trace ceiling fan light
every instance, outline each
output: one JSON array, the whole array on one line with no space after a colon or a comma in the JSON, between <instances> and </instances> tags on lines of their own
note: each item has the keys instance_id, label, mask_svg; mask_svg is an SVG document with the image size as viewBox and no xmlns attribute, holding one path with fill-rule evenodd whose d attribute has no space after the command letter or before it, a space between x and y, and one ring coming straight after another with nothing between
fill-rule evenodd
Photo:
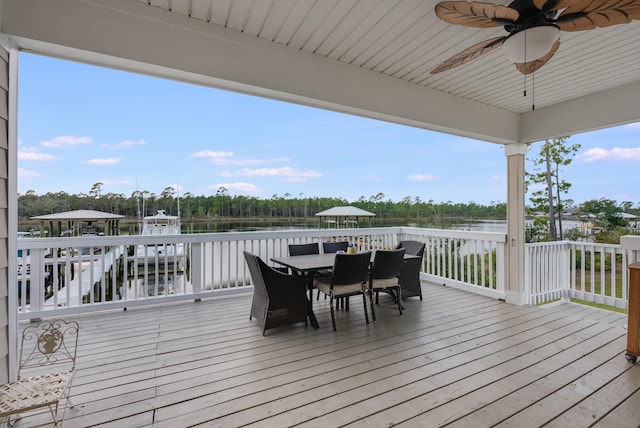
<instances>
[{"instance_id":1,"label":"ceiling fan light","mask_svg":"<svg viewBox=\"0 0 640 428\"><path fill-rule=\"evenodd\" d=\"M550 50L553 45L558 39L560 35L560 29L554 25L545 25L541 26L533 27L510 35L504 42L502 46L503 50L511 62L518 63L523 63L536 60L546 55Z\"/></svg>"}]
</instances>

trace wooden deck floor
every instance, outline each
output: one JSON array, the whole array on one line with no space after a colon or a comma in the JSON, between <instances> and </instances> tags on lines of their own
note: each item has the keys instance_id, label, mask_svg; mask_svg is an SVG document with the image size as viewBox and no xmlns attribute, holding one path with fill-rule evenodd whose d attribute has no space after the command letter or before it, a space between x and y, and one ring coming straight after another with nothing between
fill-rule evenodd
<instances>
[{"instance_id":1,"label":"wooden deck floor","mask_svg":"<svg viewBox=\"0 0 640 428\"><path fill-rule=\"evenodd\" d=\"M640 425L640 366L625 361L626 333L624 315L573 304L557 304L546 307L520 307L449 288L424 283L425 300L408 299L405 313L400 317L388 296L381 296L376 322L365 326L361 301L352 297L351 312L338 311L338 332L332 332L327 299L313 302L321 327L318 331L303 324L272 330L264 338L256 321L248 319L251 296L247 294L186 303L76 316L81 325L78 370L71 393L75 407L67 411L64 427L173 427L202 426L331 427L347 425L358 427L406 426L503 427L636 427ZM44 414L21 419L15 427L49 426Z\"/></svg>"}]
</instances>

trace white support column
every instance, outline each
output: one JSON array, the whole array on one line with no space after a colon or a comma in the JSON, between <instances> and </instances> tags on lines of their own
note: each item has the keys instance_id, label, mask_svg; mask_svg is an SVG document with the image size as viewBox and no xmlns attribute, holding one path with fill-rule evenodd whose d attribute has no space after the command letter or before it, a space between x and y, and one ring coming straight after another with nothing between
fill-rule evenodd
<instances>
[{"instance_id":1,"label":"white support column","mask_svg":"<svg viewBox=\"0 0 640 428\"><path fill-rule=\"evenodd\" d=\"M505 276L506 280L505 295L507 302L519 305L528 304L528 291L525 286L525 205L525 155L527 151L527 144L518 143L505 145L505 154L507 158L507 238Z\"/></svg>"}]
</instances>

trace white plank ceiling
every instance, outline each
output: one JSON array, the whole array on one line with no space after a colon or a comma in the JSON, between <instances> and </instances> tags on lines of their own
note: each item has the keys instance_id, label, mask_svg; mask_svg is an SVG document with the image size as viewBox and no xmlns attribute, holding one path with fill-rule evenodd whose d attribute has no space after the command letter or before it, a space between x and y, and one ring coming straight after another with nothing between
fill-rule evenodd
<instances>
[{"instance_id":1,"label":"white plank ceiling","mask_svg":"<svg viewBox=\"0 0 640 428\"><path fill-rule=\"evenodd\" d=\"M560 49L545 66L525 78L499 49L461 67L434 75L430 71L456 53L483 40L506 34L503 28L480 29L448 24L435 17L435 1L423 0L55 0L0 0L3 33L14 40L20 49L121 68L311 105L500 143L527 142L626 123L640 120L640 21L582 32L562 32ZM499 4L509 5L509 0L497 0Z\"/></svg>"},{"instance_id":2,"label":"white plank ceiling","mask_svg":"<svg viewBox=\"0 0 640 428\"><path fill-rule=\"evenodd\" d=\"M640 72L640 22L581 32L562 32L561 48L554 58L532 76L523 77L499 49L472 63L447 72L431 75L430 71L452 55L480 41L506 34L503 28L477 29L447 24L437 18L434 12L435 1L421 0L136 0L150 6L237 31L372 71L518 113L529 111L534 103L539 108L639 80ZM494 3L509 5L509 1L499 0ZM526 84L528 97L523 96Z\"/></svg>"}]
</instances>

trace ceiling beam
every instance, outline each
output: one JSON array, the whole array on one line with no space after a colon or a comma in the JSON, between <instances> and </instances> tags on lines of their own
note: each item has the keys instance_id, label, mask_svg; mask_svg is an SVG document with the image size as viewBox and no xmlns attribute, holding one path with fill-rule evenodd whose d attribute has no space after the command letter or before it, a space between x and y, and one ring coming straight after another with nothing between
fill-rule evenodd
<instances>
[{"instance_id":1,"label":"ceiling beam","mask_svg":"<svg viewBox=\"0 0 640 428\"><path fill-rule=\"evenodd\" d=\"M634 82L596 93L523 114L521 118L521 141L528 143L555 137L566 136L640 121L640 82Z\"/></svg>"},{"instance_id":2,"label":"ceiling beam","mask_svg":"<svg viewBox=\"0 0 640 428\"><path fill-rule=\"evenodd\" d=\"M518 141L519 115L483 104L430 89L371 71L275 43L129 0L3 0L0 18L3 32L13 37L20 48L44 54L112 67L317 107L502 144Z\"/></svg>"}]
</instances>

